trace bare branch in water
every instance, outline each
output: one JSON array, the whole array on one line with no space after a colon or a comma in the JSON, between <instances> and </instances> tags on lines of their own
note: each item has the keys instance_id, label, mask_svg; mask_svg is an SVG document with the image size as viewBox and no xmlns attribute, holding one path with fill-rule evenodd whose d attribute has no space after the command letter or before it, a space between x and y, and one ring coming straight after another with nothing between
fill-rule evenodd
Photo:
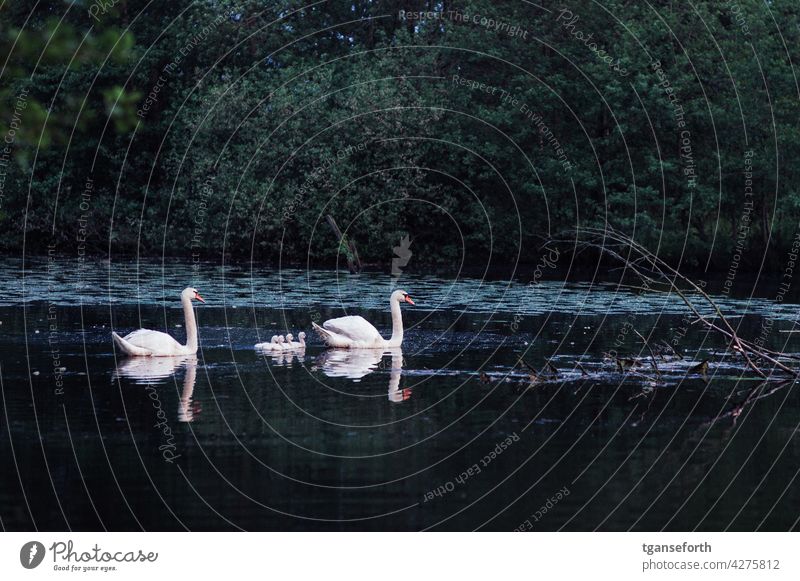
<instances>
[{"instance_id":1,"label":"bare branch in water","mask_svg":"<svg viewBox=\"0 0 800 581\"><path fill-rule=\"evenodd\" d=\"M660 376L661 374L657 364L656 357L654 351L650 345L645 337L637 330L634 327L633 330L640 338L648 349L650 353L653 367L656 373Z\"/></svg>"},{"instance_id":2,"label":"bare branch in water","mask_svg":"<svg viewBox=\"0 0 800 581\"><path fill-rule=\"evenodd\" d=\"M626 235L609 227L604 229L594 228L582 228L577 231L575 240L561 240L575 245L597 249L602 253L620 262L641 280L640 290L650 292L664 292L676 294L689 309L696 321L725 337L731 349L742 356L750 368L762 378L768 378L774 370L778 369L793 377L798 377L798 372L782 362L778 358L797 358L781 352L770 350L741 338L723 314L720 308L702 287L670 265L642 245ZM714 312L713 319L702 313L696 297ZM654 362L655 357L652 349L642 335L638 334L650 351ZM769 368L761 369L764 363L770 364ZM580 240L584 236L588 240Z\"/></svg>"}]
</instances>

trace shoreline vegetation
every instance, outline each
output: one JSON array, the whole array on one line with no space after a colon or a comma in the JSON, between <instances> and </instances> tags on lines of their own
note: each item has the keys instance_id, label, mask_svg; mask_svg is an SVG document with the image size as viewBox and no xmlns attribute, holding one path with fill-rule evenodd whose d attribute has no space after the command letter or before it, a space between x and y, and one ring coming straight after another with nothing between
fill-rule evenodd
<instances>
[{"instance_id":1,"label":"shoreline vegetation","mask_svg":"<svg viewBox=\"0 0 800 581\"><path fill-rule=\"evenodd\" d=\"M160 3L129 1L67 11L60 23L52 3L3 5L0 54L9 56L0 91L4 114L0 116L0 251L43 253L53 244L66 253L79 241L86 255L109 254L218 256L224 251L241 260L335 263L340 247L324 223L332 215L365 264L385 264L401 240L412 239L413 265L479 264L490 255L504 263L537 262L542 240L575 227L611 228L628 234L672 265L704 271L783 270L799 230L792 217L800 205L800 176L791 160L800 152L800 134L795 129L800 108L793 62L800 62L800 5L793 1L695 4L695 15L664 0L640 5L614 0L601 7L589 1L542 9L514 1L463 0L457 7L428 2L353 2L309 11L283 2Z\"/></svg>"}]
</instances>

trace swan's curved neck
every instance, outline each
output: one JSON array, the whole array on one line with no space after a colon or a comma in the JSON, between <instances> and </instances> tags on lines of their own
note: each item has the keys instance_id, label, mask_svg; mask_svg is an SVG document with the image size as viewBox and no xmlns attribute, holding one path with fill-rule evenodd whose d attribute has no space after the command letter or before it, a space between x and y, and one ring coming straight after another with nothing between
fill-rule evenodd
<instances>
[{"instance_id":1,"label":"swan's curved neck","mask_svg":"<svg viewBox=\"0 0 800 581\"><path fill-rule=\"evenodd\" d=\"M403 338L403 327L401 310L399 302L394 299L390 300L392 320L392 335L388 342L388 347L396 347L401 345Z\"/></svg>"},{"instance_id":2,"label":"swan's curved neck","mask_svg":"<svg viewBox=\"0 0 800 581\"><path fill-rule=\"evenodd\" d=\"M186 346L188 350L196 352L198 345L198 336L197 327L194 310L192 305L191 298L187 297L182 299L182 303L185 317L185 322L187 337L187 341Z\"/></svg>"}]
</instances>

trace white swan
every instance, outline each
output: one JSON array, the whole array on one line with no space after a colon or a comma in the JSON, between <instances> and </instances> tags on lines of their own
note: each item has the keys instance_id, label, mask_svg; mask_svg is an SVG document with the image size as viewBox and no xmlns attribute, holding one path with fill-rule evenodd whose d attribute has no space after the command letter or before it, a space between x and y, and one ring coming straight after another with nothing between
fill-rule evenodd
<instances>
[{"instance_id":1,"label":"white swan","mask_svg":"<svg viewBox=\"0 0 800 581\"><path fill-rule=\"evenodd\" d=\"M413 305L415 304L408 294L401 290L395 290L390 297L390 305L392 317L392 337L387 340L382 337L376 328L361 316L347 316L325 321L322 327L312 322L313 327L324 341L331 347L339 348L368 349L386 349L400 346L403 338L403 330L402 317L399 303L403 301Z\"/></svg>"},{"instance_id":2,"label":"white swan","mask_svg":"<svg viewBox=\"0 0 800 581\"><path fill-rule=\"evenodd\" d=\"M293 341L294 337L291 333L287 334L286 337L287 343L291 349L305 349L305 341L306 333L301 331L298 335L299 341Z\"/></svg>"},{"instance_id":3,"label":"white swan","mask_svg":"<svg viewBox=\"0 0 800 581\"><path fill-rule=\"evenodd\" d=\"M146 329L139 329L121 338L116 332L112 332L112 338L121 351L127 355L136 356L165 357L196 354L198 347L198 334L196 321L191 301L195 299L205 304L205 302L196 289L190 287L181 292L181 300L184 312L187 337L186 345L179 344L172 336L162 332Z\"/></svg>"},{"instance_id":4,"label":"white swan","mask_svg":"<svg viewBox=\"0 0 800 581\"><path fill-rule=\"evenodd\" d=\"M257 350L266 350L268 351L281 350L277 335L273 335L269 342L264 342L255 344L254 348Z\"/></svg>"}]
</instances>

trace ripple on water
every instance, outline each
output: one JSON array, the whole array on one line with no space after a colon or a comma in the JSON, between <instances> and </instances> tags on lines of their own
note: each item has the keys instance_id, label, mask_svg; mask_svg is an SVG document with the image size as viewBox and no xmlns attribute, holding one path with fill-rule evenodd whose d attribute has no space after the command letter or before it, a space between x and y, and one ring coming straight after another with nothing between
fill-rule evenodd
<instances>
[{"instance_id":1,"label":"ripple on water","mask_svg":"<svg viewBox=\"0 0 800 581\"><path fill-rule=\"evenodd\" d=\"M85 263L59 258L58 267L48 270L46 259L27 259L23 273L22 260L5 259L0 270L0 283L6 291L0 298L0 306L13 306L21 303L52 300L61 306L134 304L176 306L178 293L188 284L202 289L210 304L227 308L267 307L289 309L313 309L321 305L349 310L360 309L385 310L388 295L397 283L390 275L375 272L354 275L328 270L273 269L261 266L251 269L247 263L223 266L205 263L197 273L189 261L172 261L165 265L152 261L117 261L99 260ZM678 297L672 295L642 294L607 283L544 281L532 286L523 282L466 278L451 280L433 276L404 274L401 285L417 299L416 311L422 313L446 310L451 313L472 314L500 313L505 317L541 315L551 313L593 315L627 315L684 314L685 307ZM716 300L726 315L733 317L755 314L793 322L798 321L796 306L758 297L747 301L717 296ZM57 298L49 291L58 288Z\"/></svg>"}]
</instances>

